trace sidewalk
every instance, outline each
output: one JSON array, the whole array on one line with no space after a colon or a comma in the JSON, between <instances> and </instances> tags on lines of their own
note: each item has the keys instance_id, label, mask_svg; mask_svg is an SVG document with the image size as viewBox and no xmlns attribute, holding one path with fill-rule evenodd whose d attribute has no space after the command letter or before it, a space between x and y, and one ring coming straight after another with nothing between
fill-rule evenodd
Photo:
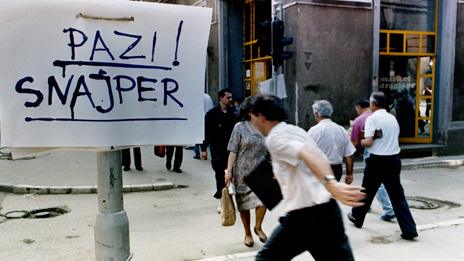
<instances>
[{"instance_id":1,"label":"sidewalk","mask_svg":"<svg viewBox=\"0 0 464 261\"><path fill-rule=\"evenodd\" d=\"M96 152L53 152L37 156L31 159L11 160L4 159L0 160L0 191L11 193L26 194L69 194L96 193L97 172L96 167ZM149 191L170 189L189 184L188 175L179 174L165 169L165 158L160 158L153 155L153 147L142 147L142 157L143 171L136 171L133 165L131 171L123 172L124 192L132 192ZM412 159L403 159L403 170L423 168L455 168L464 165L464 155L459 156L418 158ZM184 150L184 157L182 167L183 171L195 172L201 165L201 169L208 168L210 162L193 159L193 151ZM362 173L364 166L364 162L355 162L354 173Z\"/></svg>"}]
</instances>

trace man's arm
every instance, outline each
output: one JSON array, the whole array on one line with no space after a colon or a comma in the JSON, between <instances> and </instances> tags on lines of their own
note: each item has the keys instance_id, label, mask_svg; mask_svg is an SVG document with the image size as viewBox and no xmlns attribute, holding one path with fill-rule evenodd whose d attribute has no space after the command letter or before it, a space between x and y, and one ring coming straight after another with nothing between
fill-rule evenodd
<instances>
[{"instance_id":1,"label":"man's arm","mask_svg":"<svg viewBox=\"0 0 464 261\"><path fill-rule=\"evenodd\" d=\"M361 145L364 147L371 147L373 143L373 137L366 137L365 139L361 140Z\"/></svg>"},{"instance_id":2,"label":"man's arm","mask_svg":"<svg viewBox=\"0 0 464 261\"><path fill-rule=\"evenodd\" d=\"M351 184L353 180L353 160L352 156L346 156L348 157L344 157L346 169L346 173L345 182L347 184Z\"/></svg>"},{"instance_id":3,"label":"man's arm","mask_svg":"<svg viewBox=\"0 0 464 261\"><path fill-rule=\"evenodd\" d=\"M210 143L210 136L212 133L212 129L211 131L212 126L211 119L211 109L205 116L205 138L202 144L201 145L201 150L200 155L201 159L206 160L207 160L207 148Z\"/></svg>"},{"instance_id":4,"label":"man's arm","mask_svg":"<svg viewBox=\"0 0 464 261\"><path fill-rule=\"evenodd\" d=\"M330 165L327 159L321 151L315 150L306 143L300 151L298 155L299 157L321 182L324 182L324 177L327 175L333 175ZM336 180L332 180L325 182L326 189L332 194L333 198L347 205L354 206L361 206L365 204L360 201L365 197L365 193L361 192L362 187L349 185L337 182Z\"/></svg>"}]
</instances>

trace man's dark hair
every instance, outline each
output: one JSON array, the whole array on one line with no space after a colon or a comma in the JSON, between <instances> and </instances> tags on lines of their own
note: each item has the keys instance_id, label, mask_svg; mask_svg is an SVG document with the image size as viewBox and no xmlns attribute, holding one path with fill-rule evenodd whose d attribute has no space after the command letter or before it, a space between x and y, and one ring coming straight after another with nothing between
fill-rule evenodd
<instances>
[{"instance_id":1,"label":"man's dark hair","mask_svg":"<svg viewBox=\"0 0 464 261\"><path fill-rule=\"evenodd\" d=\"M384 108L386 108L387 104L387 102L385 94L383 92L377 91L379 92L373 92L370 97L370 102L374 103L377 107Z\"/></svg>"},{"instance_id":2,"label":"man's dark hair","mask_svg":"<svg viewBox=\"0 0 464 261\"><path fill-rule=\"evenodd\" d=\"M356 105L362 108L368 108L370 104L369 105L369 100L365 98L360 98L356 103Z\"/></svg>"},{"instance_id":3,"label":"man's dark hair","mask_svg":"<svg viewBox=\"0 0 464 261\"><path fill-rule=\"evenodd\" d=\"M231 89L229 88L223 88L225 89L221 89L218 93L218 98L220 98L224 97L226 92L231 93L232 93Z\"/></svg>"},{"instance_id":4,"label":"man's dark hair","mask_svg":"<svg viewBox=\"0 0 464 261\"><path fill-rule=\"evenodd\" d=\"M286 120L286 115L285 110L280 99L275 96L266 94L255 95L251 108L251 112L255 115L261 114L261 115L265 116L267 120L272 121L278 121L280 122Z\"/></svg>"}]
</instances>

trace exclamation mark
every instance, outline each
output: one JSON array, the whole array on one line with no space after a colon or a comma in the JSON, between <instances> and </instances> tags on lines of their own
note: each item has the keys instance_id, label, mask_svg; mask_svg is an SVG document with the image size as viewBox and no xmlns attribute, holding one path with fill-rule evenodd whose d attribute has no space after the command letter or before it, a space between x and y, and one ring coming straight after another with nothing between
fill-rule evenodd
<instances>
[{"instance_id":1,"label":"exclamation mark","mask_svg":"<svg viewBox=\"0 0 464 261\"><path fill-rule=\"evenodd\" d=\"M152 49L151 58L151 62L155 61L154 60L154 57L156 45L157 37L157 32L154 32L152 43Z\"/></svg>"},{"instance_id":2,"label":"exclamation mark","mask_svg":"<svg viewBox=\"0 0 464 261\"><path fill-rule=\"evenodd\" d=\"M178 66L180 64L177 60L178 47L180 35L182 29L183 21L182 19L179 24L177 35L176 41L175 58L174 56L173 66Z\"/></svg>"}]
</instances>

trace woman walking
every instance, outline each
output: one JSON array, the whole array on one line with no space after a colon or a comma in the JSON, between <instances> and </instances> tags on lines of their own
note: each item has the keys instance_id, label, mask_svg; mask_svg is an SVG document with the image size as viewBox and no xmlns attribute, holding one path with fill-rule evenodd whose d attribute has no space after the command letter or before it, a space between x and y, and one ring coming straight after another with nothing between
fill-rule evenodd
<instances>
[{"instance_id":1,"label":"woman walking","mask_svg":"<svg viewBox=\"0 0 464 261\"><path fill-rule=\"evenodd\" d=\"M251 123L249 114L250 112L251 96L241 104L240 111L241 121L234 126L228 146L229 155L227 168L225 171L225 182L227 187L232 181L236 189L236 199L237 205L244 228L245 232L244 244L248 247L252 247L254 243L250 227L250 209L255 209L255 213L256 219L254 229L255 234L258 236L261 242L266 242L267 238L266 234L262 230L261 226L265 215L266 209L264 205L245 183L242 178L252 171L257 165L259 160L268 153L264 144L264 138L255 128Z\"/></svg>"}]
</instances>

